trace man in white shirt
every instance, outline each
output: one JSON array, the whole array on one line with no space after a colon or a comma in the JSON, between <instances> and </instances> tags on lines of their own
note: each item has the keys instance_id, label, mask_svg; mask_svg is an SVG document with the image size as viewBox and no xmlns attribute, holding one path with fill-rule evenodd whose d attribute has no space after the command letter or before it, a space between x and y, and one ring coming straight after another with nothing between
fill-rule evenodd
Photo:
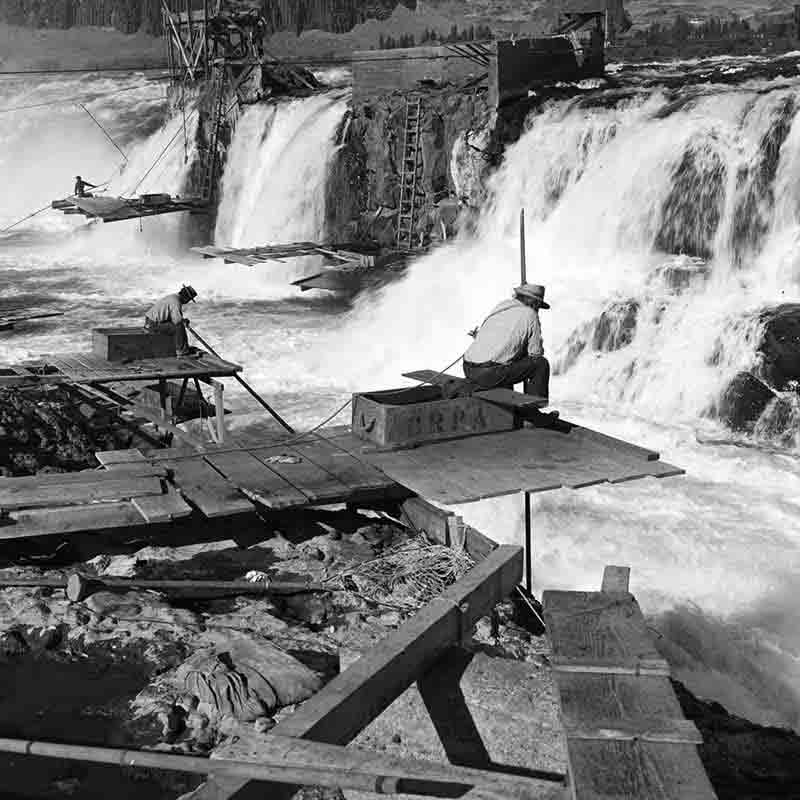
<instances>
[{"instance_id":1,"label":"man in white shirt","mask_svg":"<svg viewBox=\"0 0 800 800\"><path fill-rule=\"evenodd\" d=\"M176 344L176 356L192 355L192 350L188 345L186 327L189 321L183 315L182 308L189 302L195 302L197 292L190 286L183 286L178 293L167 295L156 302L147 312L145 318L145 329L151 333L162 333L174 335Z\"/></svg>"},{"instance_id":2,"label":"man in white shirt","mask_svg":"<svg viewBox=\"0 0 800 800\"><path fill-rule=\"evenodd\" d=\"M463 364L465 377L482 388L513 387L516 383L524 382L524 393L549 398L549 363L544 355L538 310L551 308L544 300L544 286L526 283L514 288L514 298L502 302L494 308L475 334L475 340L465 353Z\"/></svg>"}]
</instances>

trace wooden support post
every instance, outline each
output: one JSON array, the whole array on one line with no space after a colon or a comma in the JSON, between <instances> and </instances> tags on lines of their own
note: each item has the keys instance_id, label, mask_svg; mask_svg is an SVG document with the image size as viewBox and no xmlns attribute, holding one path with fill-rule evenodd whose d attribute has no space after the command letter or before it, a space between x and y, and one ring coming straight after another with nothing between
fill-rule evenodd
<instances>
[{"instance_id":1,"label":"wooden support post","mask_svg":"<svg viewBox=\"0 0 800 800\"><path fill-rule=\"evenodd\" d=\"M222 383L213 379L212 381L214 391L215 411L216 433L216 439L218 444L223 444L226 438L225 425L225 412L223 399L224 387Z\"/></svg>"},{"instance_id":2,"label":"wooden support post","mask_svg":"<svg viewBox=\"0 0 800 800\"><path fill-rule=\"evenodd\" d=\"M525 539L525 581L528 592L532 594L532 527L530 497L530 492L525 490L524 495Z\"/></svg>"},{"instance_id":3,"label":"wooden support post","mask_svg":"<svg viewBox=\"0 0 800 800\"><path fill-rule=\"evenodd\" d=\"M273 730L273 734L307 739L330 744L347 744L422 674L451 646L461 640L463 634L513 590L522 578L522 548L505 545L497 548L484 560L361 658L336 677ZM193 800L221 800L233 797L247 784L247 780L227 775L223 773L209 776L208 781L188 796ZM298 787L270 785L267 792L262 786L252 796L269 796L271 800L284 800L293 796ZM209 770L215 768L211 760Z\"/></svg>"}]
</instances>

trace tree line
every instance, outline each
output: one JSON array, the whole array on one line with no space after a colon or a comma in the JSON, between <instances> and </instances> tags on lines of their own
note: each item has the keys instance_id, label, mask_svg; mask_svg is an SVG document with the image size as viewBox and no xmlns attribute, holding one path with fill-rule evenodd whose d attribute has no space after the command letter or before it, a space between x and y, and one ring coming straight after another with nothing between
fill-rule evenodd
<instances>
[{"instance_id":1,"label":"tree line","mask_svg":"<svg viewBox=\"0 0 800 800\"><path fill-rule=\"evenodd\" d=\"M433 29L424 29L418 43L414 34L404 34L398 37L379 35L378 49L410 48L418 45L488 40L494 38L491 28L486 25L471 25L467 28L459 29L457 25L453 24L449 32L444 35Z\"/></svg>"}]
</instances>

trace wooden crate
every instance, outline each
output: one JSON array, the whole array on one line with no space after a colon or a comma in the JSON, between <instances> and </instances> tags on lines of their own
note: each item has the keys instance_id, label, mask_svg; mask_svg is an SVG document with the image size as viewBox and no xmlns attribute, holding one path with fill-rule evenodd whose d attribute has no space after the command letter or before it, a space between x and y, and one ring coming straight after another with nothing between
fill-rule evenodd
<instances>
[{"instance_id":1,"label":"wooden crate","mask_svg":"<svg viewBox=\"0 0 800 800\"><path fill-rule=\"evenodd\" d=\"M101 328L93 329L93 354L112 363L130 359L140 359L170 357L175 355L175 336L159 333L149 333L141 327L123 328Z\"/></svg>"},{"instance_id":2,"label":"wooden crate","mask_svg":"<svg viewBox=\"0 0 800 800\"><path fill-rule=\"evenodd\" d=\"M443 400L440 386L423 386L353 395L352 432L359 437L381 446L394 447L412 446L419 443L513 429L516 425L513 411L493 405L474 397L461 397Z\"/></svg>"}]
</instances>

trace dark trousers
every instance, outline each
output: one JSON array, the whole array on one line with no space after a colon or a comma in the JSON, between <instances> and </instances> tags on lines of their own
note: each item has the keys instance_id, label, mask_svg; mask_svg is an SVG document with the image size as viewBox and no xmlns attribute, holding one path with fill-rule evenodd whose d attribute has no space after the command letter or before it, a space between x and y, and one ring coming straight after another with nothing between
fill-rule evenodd
<instances>
[{"instance_id":1,"label":"dark trousers","mask_svg":"<svg viewBox=\"0 0 800 800\"><path fill-rule=\"evenodd\" d=\"M472 382L477 384L482 388L513 388L515 384L524 382L524 393L549 398L549 384L550 368L548 360L543 356L525 356L504 364L489 362L479 364L463 361L464 375Z\"/></svg>"},{"instance_id":2,"label":"dark trousers","mask_svg":"<svg viewBox=\"0 0 800 800\"><path fill-rule=\"evenodd\" d=\"M174 335L175 341L176 354L180 355L188 352L188 342L186 330L183 322L176 325L170 321L158 323L145 319L145 329L150 333L156 333Z\"/></svg>"}]
</instances>

